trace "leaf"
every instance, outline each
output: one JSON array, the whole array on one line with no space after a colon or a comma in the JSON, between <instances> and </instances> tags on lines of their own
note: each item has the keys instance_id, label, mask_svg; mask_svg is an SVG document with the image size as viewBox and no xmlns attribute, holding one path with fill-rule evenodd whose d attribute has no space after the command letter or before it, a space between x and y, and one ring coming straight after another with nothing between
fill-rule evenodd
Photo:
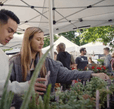
<instances>
[{"instance_id":1,"label":"leaf","mask_svg":"<svg viewBox=\"0 0 114 109\"><path fill-rule=\"evenodd\" d=\"M46 95L44 95L44 109L50 109L49 105L50 99L51 86L51 84L49 84L48 87Z\"/></svg>"},{"instance_id":2,"label":"leaf","mask_svg":"<svg viewBox=\"0 0 114 109\"><path fill-rule=\"evenodd\" d=\"M10 97L8 99L12 99L10 100L12 101L14 94L9 92L7 92L8 85L10 77L12 70L12 68L13 64L11 64L7 78L5 82L5 83L2 96L0 102L0 109L9 109L11 107L9 107L11 104L11 102L9 104L9 101L7 99L7 97Z\"/></svg>"}]
</instances>

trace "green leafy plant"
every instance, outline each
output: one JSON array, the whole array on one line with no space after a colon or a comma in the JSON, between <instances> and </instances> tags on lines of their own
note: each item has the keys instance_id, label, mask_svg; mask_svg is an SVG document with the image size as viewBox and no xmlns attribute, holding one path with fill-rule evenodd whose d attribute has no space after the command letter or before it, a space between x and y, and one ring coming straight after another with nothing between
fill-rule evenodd
<instances>
[{"instance_id":1,"label":"green leafy plant","mask_svg":"<svg viewBox=\"0 0 114 109\"><path fill-rule=\"evenodd\" d=\"M14 93L10 91L9 93L8 90L8 85L10 77L12 70L12 66L14 65L11 65L10 68L9 73L6 80L4 87L2 96L0 102L0 109L9 109L11 105L13 97L14 97Z\"/></svg>"},{"instance_id":2,"label":"green leafy plant","mask_svg":"<svg viewBox=\"0 0 114 109\"><path fill-rule=\"evenodd\" d=\"M111 92L113 92L114 94L114 83L112 83L109 88Z\"/></svg>"},{"instance_id":3,"label":"green leafy plant","mask_svg":"<svg viewBox=\"0 0 114 109\"><path fill-rule=\"evenodd\" d=\"M95 77L93 77L90 82L86 82L86 84L84 87L83 84L79 82L73 85L75 86L71 87L70 92L69 90L64 92L61 92L59 87L56 93L55 91L55 98L58 97L59 97L59 101L57 102L51 102L51 108L49 109L54 109L52 108L59 109L57 108L62 109L91 109L95 108L96 92L96 90L99 90L100 92L100 105L103 106L104 106L104 101L105 103L107 94L111 94L111 91L107 91L106 87L107 85L107 83L103 80L99 78ZM52 98L54 98L53 96Z\"/></svg>"},{"instance_id":4,"label":"green leafy plant","mask_svg":"<svg viewBox=\"0 0 114 109\"><path fill-rule=\"evenodd\" d=\"M104 60L102 59L97 59L97 61L101 64L99 65L104 65Z\"/></svg>"},{"instance_id":5,"label":"green leafy plant","mask_svg":"<svg viewBox=\"0 0 114 109\"><path fill-rule=\"evenodd\" d=\"M89 92L89 94L93 97L95 97L96 90L103 89L101 88L106 88L107 84L105 81L99 78L95 77L93 77L90 82L87 82L85 87L84 90L88 92Z\"/></svg>"},{"instance_id":6,"label":"green leafy plant","mask_svg":"<svg viewBox=\"0 0 114 109\"><path fill-rule=\"evenodd\" d=\"M50 109L50 103L49 105L50 99L51 87L51 83L50 85L48 85L47 91L45 95L44 96L44 101L41 96L40 96L34 92L35 93L32 93L31 97L31 101L30 99L27 109Z\"/></svg>"},{"instance_id":7,"label":"green leafy plant","mask_svg":"<svg viewBox=\"0 0 114 109\"><path fill-rule=\"evenodd\" d=\"M79 82L75 84L74 83L74 87L73 85L70 90L63 91L62 92L60 88L57 88L57 90L54 94L53 92L50 96L51 86L48 87L46 95L44 97L44 101L40 95L37 104L35 100L36 95L35 97L33 94L32 98L34 97L33 101L30 101L29 104L29 108L26 109L31 109L30 106L33 107L35 108L33 109L93 109L95 108L96 96L96 90L99 90L100 94L100 106L104 106L104 104L106 100L107 94L112 94L112 92L114 89L114 85L111 85L111 86L108 91L106 88L107 84L104 80L103 80L99 78L95 77L93 77L89 83L88 81L84 87L83 84Z\"/></svg>"}]
</instances>

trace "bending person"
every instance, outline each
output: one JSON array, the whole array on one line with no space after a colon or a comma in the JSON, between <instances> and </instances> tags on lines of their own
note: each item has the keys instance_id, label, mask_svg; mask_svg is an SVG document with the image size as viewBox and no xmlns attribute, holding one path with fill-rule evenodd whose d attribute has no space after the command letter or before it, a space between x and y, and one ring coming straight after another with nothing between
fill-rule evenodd
<instances>
[{"instance_id":1,"label":"bending person","mask_svg":"<svg viewBox=\"0 0 114 109\"><path fill-rule=\"evenodd\" d=\"M6 10L0 10L0 44L5 45L13 38L13 34L16 32L18 25L20 22L18 18L13 12ZM6 56L6 55L2 50L1 48L0 51L0 96L2 95L5 82L9 72L9 64L8 60L9 62L8 56ZM20 83L16 81L13 81L11 84L10 80L8 86L8 91L13 91L15 93L24 93L25 90L26 92L29 86L30 80L25 82ZM39 81L39 79L36 80Z\"/></svg>"}]
</instances>

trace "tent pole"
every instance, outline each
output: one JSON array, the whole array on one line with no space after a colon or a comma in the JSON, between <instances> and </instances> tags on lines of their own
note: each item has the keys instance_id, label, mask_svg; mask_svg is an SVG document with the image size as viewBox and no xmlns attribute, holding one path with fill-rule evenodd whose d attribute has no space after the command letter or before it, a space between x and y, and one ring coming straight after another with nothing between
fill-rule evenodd
<instances>
[{"instance_id":1,"label":"tent pole","mask_svg":"<svg viewBox=\"0 0 114 109\"><path fill-rule=\"evenodd\" d=\"M54 0L49 0L49 24L50 38L50 46L52 46L54 41L53 32L53 18L52 5L52 1ZM54 59L54 48L53 48L50 53L51 53L51 58Z\"/></svg>"}]
</instances>

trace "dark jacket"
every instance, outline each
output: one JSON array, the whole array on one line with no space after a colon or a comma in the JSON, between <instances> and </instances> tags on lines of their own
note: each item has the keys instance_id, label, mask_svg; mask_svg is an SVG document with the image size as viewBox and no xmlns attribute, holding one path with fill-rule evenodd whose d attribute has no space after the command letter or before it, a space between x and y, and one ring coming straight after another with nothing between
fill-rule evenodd
<instances>
[{"instance_id":1,"label":"dark jacket","mask_svg":"<svg viewBox=\"0 0 114 109\"><path fill-rule=\"evenodd\" d=\"M111 67L111 63L110 63L112 58L110 54L106 56L104 62L105 65L107 69L108 73L111 73L112 69Z\"/></svg>"},{"instance_id":2,"label":"dark jacket","mask_svg":"<svg viewBox=\"0 0 114 109\"><path fill-rule=\"evenodd\" d=\"M71 62L71 55L67 52L60 52L57 56L57 60L61 62L62 63L64 67L69 68L67 69L71 70L70 66Z\"/></svg>"},{"instance_id":3,"label":"dark jacket","mask_svg":"<svg viewBox=\"0 0 114 109\"><path fill-rule=\"evenodd\" d=\"M63 67L63 65L59 62L53 60L49 58L46 58L46 65L47 71L50 71L50 75L49 82L48 84L52 84L52 90L51 90L53 93L54 89L55 83L65 83L72 80L80 78L78 79L89 79L92 72L90 71L86 71L68 70L67 68ZM10 64L13 63L13 67L10 80L13 81L23 82L22 76L21 61L20 55L19 55L17 56L16 56L11 59L10 60ZM15 97L14 99L15 99L14 107L15 105L16 109L18 109L21 107L18 105L21 105L20 101L21 101L19 97ZM26 79L27 81L30 80L30 76L29 71ZM37 64L39 59L39 58L37 55L35 62L35 64Z\"/></svg>"}]
</instances>

